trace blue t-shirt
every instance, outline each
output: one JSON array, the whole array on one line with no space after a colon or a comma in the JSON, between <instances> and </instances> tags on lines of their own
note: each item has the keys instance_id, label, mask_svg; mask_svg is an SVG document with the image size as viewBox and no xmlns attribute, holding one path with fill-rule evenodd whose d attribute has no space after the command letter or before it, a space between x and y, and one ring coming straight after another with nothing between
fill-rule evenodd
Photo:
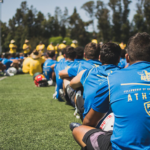
<instances>
[{"instance_id":1,"label":"blue t-shirt","mask_svg":"<svg viewBox=\"0 0 150 150\"><path fill-rule=\"evenodd\" d=\"M94 67L90 70L86 70L83 74L80 81L83 86L84 90L83 96L84 100L84 109L83 118L84 118L91 108L93 101L93 96L94 98L96 94L96 90L97 86L99 86L105 78L107 78L108 75L116 70L119 70L120 68L118 66L111 64L107 65L103 65L98 67Z\"/></svg>"},{"instance_id":2,"label":"blue t-shirt","mask_svg":"<svg viewBox=\"0 0 150 150\"><path fill-rule=\"evenodd\" d=\"M13 61L9 60L11 59L4 58L2 61L3 64L6 65L6 71L8 69Z\"/></svg>"},{"instance_id":3,"label":"blue t-shirt","mask_svg":"<svg viewBox=\"0 0 150 150\"><path fill-rule=\"evenodd\" d=\"M102 64L100 61L96 60L89 60L87 61L83 61L77 65L68 69L68 76L71 77L75 77L79 72L83 70L90 69L95 66L98 67L96 66L101 66Z\"/></svg>"},{"instance_id":4,"label":"blue t-shirt","mask_svg":"<svg viewBox=\"0 0 150 150\"><path fill-rule=\"evenodd\" d=\"M56 77L56 81L57 87L56 89L57 93L56 98L60 101L64 101L60 98L59 94L59 90L63 88L62 85L63 85L63 81L59 76L59 72L65 69L75 65L77 63L73 61L60 61L58 62L57 62L54 68L55 73Z\"/></svg>"},{"instance_id":5,"label":"blue t-shirt","mask_svg":"<svg viewBox=\"0 0 150 150\"><path fill-rule=\"evenodd\" d=\"M109 105L110 100L110 105L115 117L115 121L114 126L113 133L111 137L112 149L119 150L123 149L128 150L134 149L137 150L146 150L150 149L150 62L142 61L131 65L127 68L123 69L112 74L106 79L103 82L98 88L92 107L95 111L103 113L108 111Z\"/></svg>"},{"instance_id":6,"label":"blue t-shirt","mask_svg":"<svg viewBox=\"0 0 150 150\"><path fill-rule=\"evenodd\" d=\"M52 74L53 70L49 67L52 65L56 63L56 61L51 59L48 59L44 62L43 67L43 73L47 80L50 80L48 79L52 78Z\"/></svg>"},{"instance_id":7,"label":"blue t-shirt","mask_svg":"<svg viewBox=\"0 0 150 150\"><path fill-rule=\"evenodd\" d=\"M127 64L126 59L124 58L120 58L120 63L119 61L118 65L120 68L124 68Z\"/></svg>"},{"instance_id":8,"label":"blue t-shirt","mask_svg":"<svg viewBox=\"0 0 150 150\"><path fill-rule=\"evenodd\" d=\"M0 63L3 59L4 58L0 58Z\"/></svg>"},{"instance_id":9,"label":"blue t-shirt","mask_svg":"<svg viewBox=\"0 0 150 150\"><path fill-rule=\"evenodd\" d=\"M18 57L21 59L24 59L24 57L22 56Z\"/></svg>"}]
</instances>

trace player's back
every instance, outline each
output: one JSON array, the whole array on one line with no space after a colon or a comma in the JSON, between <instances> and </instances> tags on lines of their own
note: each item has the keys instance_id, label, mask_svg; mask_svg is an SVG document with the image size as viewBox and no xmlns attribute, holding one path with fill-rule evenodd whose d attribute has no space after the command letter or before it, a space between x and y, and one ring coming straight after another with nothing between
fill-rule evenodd
<instances>
[{"instance_id":1,"label":"player's back","mask_svg":"<svg viewBox=\"0 0 150 150\"><path fill-rule=\"evenodd\" d=\"M31 58L29 57L28 57L24 59L22 66L22 71L25 73L29 73L30 67L30 62Z\"/></svg>"},{"instance_id":2,"label":"player's back","mask_svg":"<svg viewBox=\"0 0 150 150\"><path fill-rule=\"evenodd\" d=\"M113 113L114 111L115 118L115 122L114 127L113 134L111 138L112 146L115 149L137 149L135 150L143 149L147 150L150 149L150 100L149 102L150 96L150 63L145 61L141 62L138 62L132 65L125 69L123 69L113 74L108 77L109 84L110 90L109 88L110 94L110 102Z\"/></svg>"},{"instance_id":3,"label":"player's back","mask_svg":"<svg viewBox=\"0 0 150 150\"><path fill-rule=\"evenodd\" d=\"M51 59L47 59L43 65L43 73L47 80L50 80L48 79L52 78L52 74L53 70L51 69L51 65L55 64L57 62L55 60Z\"/></svg>"},{"instance_id":4,"label":"player's back","mask_svg":"<svg viewBox=\"0 0 150 150\"><path fill-rule=\"evenodd\" d=\"M31 59L30 62L30 72L29 70L30 75L34 76L33 75L37 72L40 72L41 74L42 70L42 58L38 58L40 59Z\"/></svg>"},{"instance_id":5,"label":"player's back","mask_svg":"<svg viewBox=\"0 0 150 150\"><path fill-rule=\"evenodd\" d=\"M83 98L85 99L84 104L84 109L83 118L84 118L91 108L91 107L93 100L93 96L94 98L96 94L96 90L98 86L102 83L105 78L107 78L108 75L115 71L121 69L118 66L111 64L107 65L103 65L98 67L94 67L91 69L84 72L80 81L82 84L84 89Z\"/></svg>"},{"instance_id":6,"label":"player's back","mask_svg":"<svg viewBox=\"0 0 150 150\"><path fill-rule=\"evenodd\" d=\"M61 101L61 98L59 96L59 89L62 89L63 80L59 77L59 72L62 70L67 69L76 64L75 63L74 61L61 60L59 63L58 61L54 69L55 70L56 80L57 87L56 92L57 90L57 94L56 98Z\"/></svg>"},{"instance_id":7,"label":"player's back","mask_svg":"<svg viewBox=\"0 0 150 150\"><path fill-rule=\"evenodd\" d=\"M90 60L86 61L82 61L74 66L69 68L68 71L69 78L70 77L75 77L80 71L93 68L94 67L102 66L101 65L102 63L100 61L96 60Z\"/></svg>"}]
</instances>

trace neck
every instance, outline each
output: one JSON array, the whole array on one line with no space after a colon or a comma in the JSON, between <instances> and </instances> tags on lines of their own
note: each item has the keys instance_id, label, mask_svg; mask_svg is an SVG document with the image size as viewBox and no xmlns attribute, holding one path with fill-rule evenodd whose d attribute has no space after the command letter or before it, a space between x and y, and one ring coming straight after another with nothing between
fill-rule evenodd
<instances>
[{"instance_id":1,"label":"neck","mask_svg":"<svg viewBox=\"0 0 150 150\"><path fill-rule=\"evenodd\" d=\"M140 60L136 61L131 61L129 62L130 64L131 65L135 63L143 61L144 60Z\"/></svg>"},{"instance_id":2,"label":"neck","mask_svg":"<svg viewBox=\"0 0 150 150\"><path fill-rule=\"evenodd\" d=\"M68 58L66 58L66 60L70 61L74 61L72 59Z\"/></svg>"}]
</instances>

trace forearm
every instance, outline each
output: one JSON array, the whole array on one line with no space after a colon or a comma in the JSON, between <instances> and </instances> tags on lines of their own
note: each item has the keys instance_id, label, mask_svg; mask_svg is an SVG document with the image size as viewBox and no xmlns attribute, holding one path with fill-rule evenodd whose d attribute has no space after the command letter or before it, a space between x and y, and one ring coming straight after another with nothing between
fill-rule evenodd
<instances>
[{"instance_id":1,"label":"forearm","mask_svg":"<svg viewBox=\"0 0 150 150\"><path fill-rule=\"evenodd\" d=\"M68 78L69 76L67 70L63 70L59 72L59 75L61 79Z\"/></svg>"}]
</instances>

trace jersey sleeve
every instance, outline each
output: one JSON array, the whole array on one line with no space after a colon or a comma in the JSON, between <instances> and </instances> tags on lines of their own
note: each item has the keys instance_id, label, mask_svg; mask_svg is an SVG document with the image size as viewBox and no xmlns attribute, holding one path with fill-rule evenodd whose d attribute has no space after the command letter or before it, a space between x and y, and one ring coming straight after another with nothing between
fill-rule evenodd
<instances>
[{"instance_id":1,"label":"jersey sleeve","mask_svg":"<svg viewBox=\"0 0 150 150\"><path fill-rule=\"evenodd\" d=\"M75 67L70 67L68 70L68 76L71 77L75 77L77 74L78 70L78 66L73 66Z\"/></svg>"},{"instance_id":2,"label":"jersey sleeve","mask_svg":"<svg viewBox=\"0 0 150 150\"><path fill-rule=\"evenodd\" d=\"M86 70L83 74L80 81L83 86L84 86L84 84L87 78L88 78L89 70Z\"/></svg>"},{"instance_id":3,"label":"jersey sleeve","mask_svg":"<svg viewBox=\"0 0 150 150\"><path fill-rule=\"evenodd\" d=\"M92 105L92 109L96 111L97 112L104 113L108 112L109 108L109 90L108 79L106 78L101 84L96 90L96 94Z\"/></svg>"}]
</instances>

